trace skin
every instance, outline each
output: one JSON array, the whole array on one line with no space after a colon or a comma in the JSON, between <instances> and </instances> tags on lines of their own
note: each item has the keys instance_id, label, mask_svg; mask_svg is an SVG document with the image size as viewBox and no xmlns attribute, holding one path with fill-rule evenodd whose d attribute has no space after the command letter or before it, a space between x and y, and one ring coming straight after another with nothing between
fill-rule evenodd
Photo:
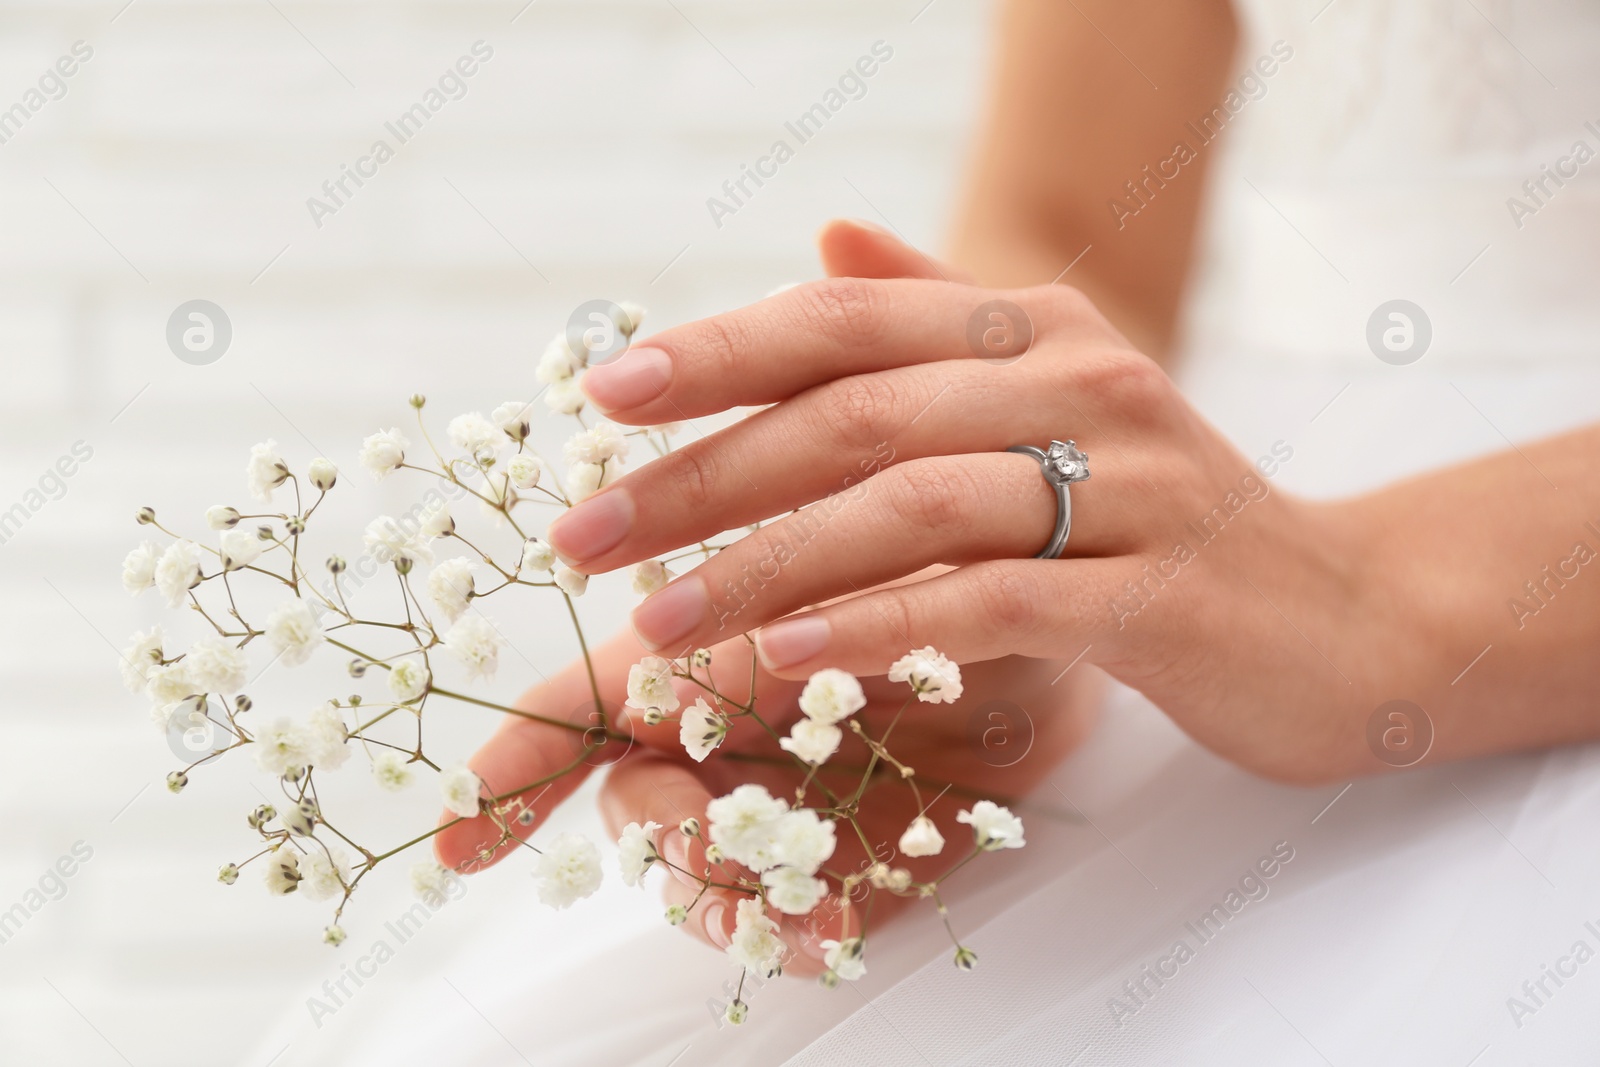
<instances>
[{"instance_id":1,"label":"skin","mask_svg":"<svg viewBox=\"0 0 1600 1067\"><path fill-rule=\"evenodd\" d=\"M620 704L628 667L648 650L672 657L709 645L732 694L746 693L750 630L762 657L756 689L768 707L791 707L802 680L825 665L874 679L909 649L931 644L964 665L968 694L954 706L917 706L894 736L919 774L1001 798L1027 792L1090 728L1100 669L1142 692L1201 744L1258 775L1307 785L1392 770L1368 742L1368 722L1387 700L1415 701L1432 723L1431 762L1576 741L1600 735L1591 695L1600 687L1600 584L1575 562L1577 542L1600 546L1600 428L1587 428L1341 502L1311 503L1279 491L1191 408L1163 371L1190 257L1205 158L1120 231L1102 204L1146 163L1166 155L1176 127L1225 91L1236 27L1227 4L1155 5L1020 1L1004 9L999 67L950 266L869 225L832 223L818 241L830 280L796 288L747 308L664 331L583 378L593 404L622 425L648 425L756 405L774 405L622 478L553 523L547 537L568 562L589 574L610 571L759 520L774 520L647 599L634 613L634 630L596 652L601 689ZM668 859L697 871L703 857L669 828L739 781L768 780L776 796L796 780L740 760L776 749L749 729L700 765L684 756L672 728L635 726L639 744L611 770L601 804L614 831L630 820L662 822ZM1073 531L1063 561L1030 560L1052 531L1054 500L1034 461L1002 450L1070 432L1091 457L1093 480L1073 487ZM536 779L571 760L570 737L521 719L507 723L472 763L492 786ZM974 708L996 698L1022 706L1039 732L1027 760L997 772L961 743ZM975 359L965 329L978 305L997 298L1019 305L1034 328L1027 353L1005 364ZM581 665L523 697L523 708L562 715L587 697ZM841 912L826 907L813 924L786 923L800 972L817 970L815 940L838 934ZM496 832L481 818L438 835L440 861L459 866ZM885 790L869 839L893 842L914 811L899 790ZM723 946L732 912L700 907L686 930ZM902 694L875 680L864 722L881 730ZM953 789L930 810L949 841L967 840L949 816L966 802ZM535 806L541 817L576 786L576 775L558 782ZM843 842L831 870L865 856L859 843ZM1066 286L1052 281L1089 244ZM671 898L686 902L693 892L675 877Z\"/></svg>"}]
</instances>

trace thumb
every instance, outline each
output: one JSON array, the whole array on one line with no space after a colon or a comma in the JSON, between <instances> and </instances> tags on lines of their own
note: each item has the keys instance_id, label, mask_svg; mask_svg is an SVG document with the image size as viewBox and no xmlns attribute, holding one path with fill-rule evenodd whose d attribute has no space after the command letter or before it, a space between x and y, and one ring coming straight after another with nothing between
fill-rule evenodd
<instances>
[{"instance_id":1,"label":"thumb","mask_svg":"<svg viewBox=\"0 0 1600 1067\"><path fill-rule=\"evenodd\" d=\"M823 226L816 239L824 269L830 277L891 278L914 278L949 281L970 284L973 278L964 271L937 261L899 239L893 234L871 223L848 219L834 219Z\"/></svg>"}]
</instances>

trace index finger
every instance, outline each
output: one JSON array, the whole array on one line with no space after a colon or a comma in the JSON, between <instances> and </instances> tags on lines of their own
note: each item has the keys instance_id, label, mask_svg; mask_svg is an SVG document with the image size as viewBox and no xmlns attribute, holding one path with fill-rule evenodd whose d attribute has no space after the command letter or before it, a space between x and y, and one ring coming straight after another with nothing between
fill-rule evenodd
<instances>
[{"instance_id":1,"label":"index finger","mask_svg":"<svg viewBox=\"0 0 1600 1067\"><path fill-rule=\"evenodd\" d=\"M740 309L667 330L627 350L617 360L590 368L580 380L582 389L600 410L619 422L644 425L681 421L741 406L775 403L815 385L841 377L931 361L975 356L966 338L969 319L990 295L971 286L931 280L838 278L804 284Z\"/></svg>"}]
</instances>

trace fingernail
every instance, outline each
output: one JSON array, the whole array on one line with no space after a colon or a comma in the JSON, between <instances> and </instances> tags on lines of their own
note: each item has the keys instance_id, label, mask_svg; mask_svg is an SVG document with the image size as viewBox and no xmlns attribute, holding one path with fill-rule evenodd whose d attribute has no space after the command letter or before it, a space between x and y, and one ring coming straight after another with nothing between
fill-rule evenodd
<instances>
[{"instance_id":1,"label":"fingernail","mask_svg":"<svg viewBox=\"0 0 1600 1067\"><path fill-rule=\"evenodd\" d=\"M705 910L702 918L703 928L709 940L720 948L727 949L731 943L731 934L725 927L727 904L720 898L711 898L704 906Z\"/></svg>"},{"instance_id":2,"label":"fingernail","mask_svg":"<svg viewBox=\"0 0 1600 1067\"><path fill-rule=\"evenodd\" d=\"M758 631L755 639L759 656L764 666L771 670L780 669L806 660L820 653L828 644L831 634L831 626L825 618L811 616L774 623Z\"/></svg>"},{"instance_id":3,"label":"fingernail","mask_svg":"<svg viewBox=\"0 0 1600 1067\"><path fill-rule=\"evenodd\" d=\"M709 603L704 580L696 576L690 576L674 583L654 594L632 612L632 625L641 642L655 652L684 640L704 620Z\"/></svg>"},{"instance_id":4,"label":"fingernail","mask_svg":"<svg viewBox=\"0 0 1600 1067\"><path fill-rule=\"evenodd\" d=\"M580 379L580 389L599 407L608 412L624 411L640 406L663 395L672 375L672 360L666 352L656 347L629 348L614 361L591 367Z\"/></svg>"},{"instance_id":5,"label":"fingernail","mask_svg":"<svg viewBox=\"0 0 1600 1067\"><path fill-rule=\"evenodd\" d=\"M597 557L617 547L630 531L634 522L636 507L628 491L620 487L594 497L570 509L551 523L546 532L547 540L563 560L570 564L580 563Z\"/></svg>"}]
</instances>

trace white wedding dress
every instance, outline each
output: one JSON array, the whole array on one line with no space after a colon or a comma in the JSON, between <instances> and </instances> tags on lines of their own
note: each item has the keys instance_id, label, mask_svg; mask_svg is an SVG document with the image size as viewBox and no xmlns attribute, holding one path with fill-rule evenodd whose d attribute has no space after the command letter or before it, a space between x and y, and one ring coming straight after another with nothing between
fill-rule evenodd
<instances>
[{"instance_id":1,"label":"white wedding dress","mask_svg":"<svg viewBox=\"0 0 1600 1067\"><path fill-rule=\"evenodd\" d=\"M1136 694L1116 690L1103 725L1027 809L1029 847L986 864L958 885L954 919L983 959L976 973L957 973L938 923L923 915L874 940L867 979L831 992L797 981L754 993L748 1026L716 1027L709 1004L732 970L612 884L584 919L532 911L523 879L483 880L483 897L424 947L399 954L414 991L363 1007L357 999L310 1042L304 1012L262 1044L257 1063L294 1041L293 1064L771 1065L1399 1064L1404 1067L1592 1063L1600 1050L1600 961L1574 962L1575 942L1600 947L1600 745L1514 755L1307 790L1259 782L1197 748ZM1182 378L1194 401L1253 458L1282 440L1294 450L1277 484L1310 496L1355 493L1408 474L1600 419L1600 159L1532 201L1522 187L1584 143L1600 150L1600 5L1590 0L1331 0L1250 0L1237 67L1241 72L1280 39L1293 49L1218 141ZM1423 357L1402 366L1379 360L1366 340L1373 310L1398 298L1422 308L1433 336ZM582 796L558 818L599 834ZM1538 210L1513 218L1511 196Z\"/></svg>"}]
</instances>

